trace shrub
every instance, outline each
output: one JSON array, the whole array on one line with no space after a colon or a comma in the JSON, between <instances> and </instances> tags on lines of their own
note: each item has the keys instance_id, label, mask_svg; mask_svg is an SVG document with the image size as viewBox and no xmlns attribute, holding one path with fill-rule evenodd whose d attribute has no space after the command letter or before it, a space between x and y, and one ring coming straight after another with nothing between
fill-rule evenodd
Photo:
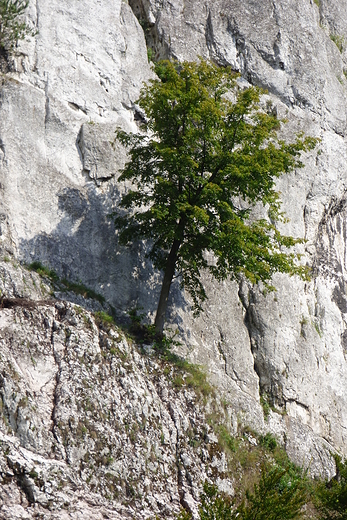
<instances>
[{"instance_id":1,"label":"shrub","mask_svg":"<svg viewBox=\"0 0 347 520\"><path fill-rule=\"evenodd\" d=\"M7 50L7 51L12 50L19 40L23 40L28 36L33 36L37 33L29 27L21 18L29 4L29 0L0 0L0 48Z\"/></svg>"},{"instance_id":2,"label":"shrub","mask_svg":"<svg viewBox=\"0 0 347 520\"><path fill-rule=\"evenodd\" d=\"M295 479L290 479L286 468L276 466L263 466L259 482L255 484L253 492L246 491L244 499L238 507L233 499L223 493L219 492L217 486L204 483L199 510L199 520L294 520L302 517L302 509L307 500L307 486L305 473L301 473L301 478ZM176 520L189 520L193 517L188 513L182 511Z\"/></svg>"},{"instance_id":3,"label":"shrub","mask_svg":"<svg viewBox=\"0 0 347 520\"><path fill-rule=\"evenodd\" d=\"M268 433L264 436L261 435L259 438L259 443L265 448L270 451L274 451L277 446L277 443L276 438L270 433Z\"/></svg>"},{"instance_id":4,"label":"shrub","mask_svg":"<svg viewBox=\"0 0 347 520\"><path fill-rule=\"evenodd\" d=\"M281 468L276 465L269 469L263 467L259 483L255 485L253 493L247 491L245 499L237 509L237 518L240 520L286 520L297 519L301 517L301 511L303 506L307 500L307 493L305 477L294 480L288 479L288 472L286 468Z\"/></svg>"},{"instance_id":5,"label":"shrub","mask_svg":"<svg viewBox=\"0 0 347 520\"><path fill-rule=\"evenodd\" d=\"M347 462L342 463L341 458L337 455L335 456L336 466L336 476L331 481L327 481L318 486L316 504L320 513L320 518L323 520L347 520Z\"/></svg>"}]
</instances>

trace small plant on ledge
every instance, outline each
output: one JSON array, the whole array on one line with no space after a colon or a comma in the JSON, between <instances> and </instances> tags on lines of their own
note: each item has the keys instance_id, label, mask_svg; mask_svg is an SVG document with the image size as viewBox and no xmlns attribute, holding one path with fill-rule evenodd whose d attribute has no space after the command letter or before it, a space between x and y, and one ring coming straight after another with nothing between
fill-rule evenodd
<instances>
[{"instance_id":1,"label":"small plant on ledge","mask_svg":"<svg viewBox=\"0 0 347 520\"><path fill-rule=\"evenodd\" d=\"M0 48L8 52L13 50L19 40L23 40L28 36L35 36L38 32L30 28L22 19L22 17L26 10L29 4L29 0L0 0Z\"/></svg>"}]
</instances>

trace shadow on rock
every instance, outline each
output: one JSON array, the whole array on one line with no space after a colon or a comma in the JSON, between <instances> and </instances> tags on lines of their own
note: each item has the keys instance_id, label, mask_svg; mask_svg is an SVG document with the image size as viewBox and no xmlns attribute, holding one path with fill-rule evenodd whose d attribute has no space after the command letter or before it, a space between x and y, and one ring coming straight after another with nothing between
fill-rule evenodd
<instances>
[{"instance_id":1,"label":"shadow on rock","mask_svg":"<svg viewBox=\"0 0 347 520\"><path fill-rule=\"evenodd\" d=\"M153 270L152 263L146 258L147 246L140 241L130 248L119 246L115 227L110 215L119 196L118 188L111 182L99 188L91 183L87 188L79 189L75 187L63 188L57 193L57 210L62 217L58 225L50 234L41 233L29 240L22 239L19 246L20 259L28 264L34 261L40 261L43 265L55 270L59 277L75 282L83 283L87 287L102 295L115 309L116 314L121 316L134 307L140 307L146 315L153 315L158 301L161 283L161 274ZM170 306L187 307L177 281L173 285Z\"/></svg>"}]
</instances>

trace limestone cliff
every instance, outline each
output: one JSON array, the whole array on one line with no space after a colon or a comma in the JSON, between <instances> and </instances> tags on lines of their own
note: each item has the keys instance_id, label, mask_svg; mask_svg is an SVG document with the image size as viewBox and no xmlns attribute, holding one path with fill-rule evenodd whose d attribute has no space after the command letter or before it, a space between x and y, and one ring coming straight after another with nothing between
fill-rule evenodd
<instances>
[{"instance_id":1,"label":"limestone cliff","mask_svg":"<svg viewBox=\"0 0 347 520\"><path fill-rule=\"evenodd\" d=\"M192 396L164 397L159 389L170 387L155 380L154 368L121 340L119 358L100 363L105 347L91 314L68 303L47 303L47 287L40 287L40 279L20 266L37 260L56 270L60 277L81 282L103 296L120 317L137 304L150 316L154 314L160 278L145 258L145 244L128 251L119 247L109 214L116 205L122 185L117 184L117 171L124 165L125 153L113 141L116 126L135 131L141 114L135 103L142 83L152 77L145 40L156 58L195 59L200 55L238 70L245 81L265 87L278 115L289 120L283 131L287 139L301 131L321 138L319 148L305 158L305 167L281 179L278 185L289 220L284 231L307 240L299 249L314 274L309 284L282 276L275 277L276 293L267 295L245 284L205 282L209 298L205 312L198 320L191 317L189 299L174 286L170 307L170 324L179 330L181 345L177 352L208 368L211 380L228 404L229 425L246 424L260 432L271 431L281 439L293 460L310 466L312 474L331 475L334 469L329 453L333 449L347 455L347 385L346 214L347 0L128 0L31 0L28 11L28 23L39 31L35 37L20 43L7 62L1 61L0 114L0 236L1 240L0 287L5 297L44 301L43 305L1 309L1 350L2 448L1 471L6 474L9 500L3 502L2 518L34 518L34 508L20 503L24 487L26 500L36 501L40 515L51 499L60 512L43 513L49 518L63 518L63 504L93 518L143 517L136 502L134 511L121 504L131 474L144 484L137 492L149 497L143 511L144 518L159 509L160 498L176 510L181 500L196 500L199 480L207 473L202 462L191 461L190 483L177 479L177 431L178 417L189 416L203 428L203 409L187 411ZM130 432L117 427L117 413L127 425L126 415L141 410L168 430L166 448L159 446L157 429L143 430L144 442L157 446L157 457L168 457L168 484L164 491L152 476L145 445L131 444ZM92 467L107 466L107 456L113 458L111 474L119 479L120 497L117 507L89 484L101 478L97 468L93 477L80 463L88 452L106 459ZM85 425L68 421L78 414L78 402L91 400L99 412L83 411L84 420L93 421L96 438L83 438ZM259 397L272 408L265 421ZM69 482L69 499L58 486L66 478ZM36 485L33 471L52 488ZM111 446L105 454L97 442L107 443ZM126 352L132 362L120 363ZM89 359L96 373L83 362ZM63 477L48 478L50 471Z\"/></svg>"},{"instance_id":2,"label":"limestone cliff","mask_svg":"<svg viewBox=\"0 0 347 520\"><path fill-rule=\"evenodd\" d=\"M217 438L206 420L206 402L191 388L177 387L175 367L140 352L129 344L118 329L82 308L71 303L22 300L1 312L1 398L0 465L1 479L0 517L6 519L44 518L49 519L77 518L98 519L148 518L156 512L168 518L182 506L193 509L199 497L200 482L209 476L223 488L232 491L232 481L227 477L225 456L216 443Z\"/></svg>"}]
</instances>

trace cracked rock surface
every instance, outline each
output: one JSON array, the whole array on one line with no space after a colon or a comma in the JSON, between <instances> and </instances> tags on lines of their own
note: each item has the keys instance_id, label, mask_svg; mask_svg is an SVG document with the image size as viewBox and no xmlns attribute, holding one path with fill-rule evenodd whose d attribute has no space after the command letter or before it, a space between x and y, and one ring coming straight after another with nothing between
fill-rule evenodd
<instances>
[{"instance_id":1,"label":"cracked rock surface","mask_svg":"<svg viewBox=\"0 0 347 520\"><path fill-rule=\"evenodd\" d=\"M242 389L243 381L248 391L252 388L251 380L258 383L262 400L270 405L269 427L286 438L287 450L297 462L307 464L313 452L312 472L330 472L329 466L322 452L333 447L346 455L347 445L346 385L347 381L346 352L346 212L345 208L347 168L346 127L347 6L346 2L321 0L318 7L314 1L267 0L261 3L251 0L217 0L213 2L194 0L129 0L138 19L146 21L146 39L157 57L168 56L177 59L196 59L199 55L223 65L229 65L249 83L265 87L279 117L288 119L282 134L289 140L298 130L322 139L317 150L305 157L305 167L281 178L277 185L282 194L283 208L291 221L281 228L287 233L305 238L307 243L297 249L312 269L312 281L305 284L297 280L277 275L273 280L278 292L268 295L240 283L239 295L245 313L243 317L251 347L254 374L246 355L240 360L234 350L243 335L241 323L236 324L238 300L223 293L227 287L211 286L212 299L207 305L209 319L192 323L178 308L173 313L173 323L179 318L188 322L187 343L194 337L196 346L190 355L205 362L213 343L217 348L212 356L215 361L219 355L229 377ZM201 326L212 331L216 323L212 336L202 349L203 336L199 336ZM234 323L238 340L230 330L230 323ZM215 301L219 298L221 303L216 309ZM241 350L246 353L246 339Z\"/></svg>"},{"instance_id":2,"label":"cracked rock surface","mask_svg":"<svg viewBox=\"0 0 347 520\"><path fill-rule=\"evenodd\" d=\"M1 310L0 406L1 410L0 430L1 518L66 518L79 518L82 511L85 518L146 518L157 513L169 519L183 504L194 512L204 478L213 477L232 489L232 483L224 474L226 469L214 435L206 420L206 405L190 388L177 389L161 361L140 353L129 344L118 329L95 321L93 314L72 303L41 301L30 307L23 302L15 307Z\"/></svg>"},{"instance_id":3,"label":"cracked rock surface","mask_svg":"<svg viewBox=\"0 0 347 520\"><path fill-rule=\"evenodd\" d=\"M4 297L37 301L37 308L27 305L1 309L2 421L4 456L1 462L6 479L3 496L9 497L1 507L13 507L3 518L24 518L48 504L49 496L40 471L57 472L51 508L47 518L62 518L65 501L75 516L132 515L130 507L139 508L139 495L149 497L150 503L141 503L144 511L163 511L160 496L176 510L180 503L194 501L205 463L197 463L188 448L182 463L192 477L180 476L177 467L177 434L189 414L202 425L189 408L189 395L172 396L172 388L160 385L156 369L121 339L114 348L106 345L117 340L98 332L92 316L84 309L79 316L72 304L39 303L49 298L50 287L35 274L20 267L36 260L57 271L59 276L83 284L104 296L120 317L136 306L142 306L148 320L154 315L161 280L145 256L146 243L126 250L119 246L110 215L125 187L117 182L117 172L124 166L125 153L113 139L117 127L136 132L141 115L136 103L142 83L154 76L148 63L145 37L157 56L191 60L200 55L239 71L244 82L264 86L278 116L287 120L282 136L289 140L301 130L322 140L316 150L304 157L305 167L281 178L278 185L289 221L281 230L307 241L297 249L313 272L309 283L276 275L277 292L270 295L241 283L204 281L209 298L204 315L193 320L189 299L174 282L170 303L168 325L180 335L177 352L208 369L211 379L231 405L231 430L235 432L241 423L261 433L271 431L284 443L293 461L309 466L311 473L332 476L334 469L329 453L334 449L347 456L347 419L346 194L347 162L346 131L347 5L345 0L321 0L319 8L313 0L128 0L31 0L28 10L28 22L39 34L19 44L0 76L0 288ZM110 461L109 482L100 476L97 456ZM99 476L118 505L109 511L109 503L98 487ZM134 444L130 437L132 424L147 428ZM141 421L147 397L151 400L145 427ZM154 424L165 424L163 445ZM259 396L269 405L269 416L265 419ZM162 488L155 471L170 476ZM150 460L152 443L161 463ZM97 443L100 439L111 448L105 454ZM88 305L81 295L79 305Z\"/></svg>"}]
</instances>

